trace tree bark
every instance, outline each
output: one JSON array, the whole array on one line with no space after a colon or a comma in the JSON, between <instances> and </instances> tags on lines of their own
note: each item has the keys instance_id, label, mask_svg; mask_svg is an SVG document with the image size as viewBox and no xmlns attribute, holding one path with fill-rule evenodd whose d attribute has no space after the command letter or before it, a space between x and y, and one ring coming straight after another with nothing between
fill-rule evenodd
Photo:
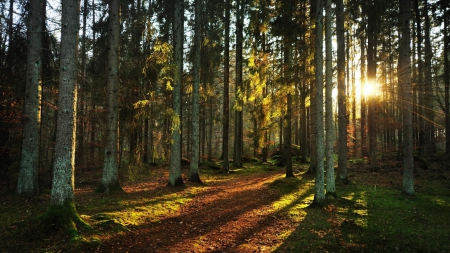
<instances>
[{"instance_id":1,"label":"tree bark","mask_svg":"<svg viewBox=\"0 0 450 253\"><path fill-rule=\"evenodd\" d=\"M44 27L44 20L46 4L46 0L31 0L29 4L30 9L28 17L27 46L27 59L26 82L24 118L25 120L23 132L23 140L19 174L16 193L21 194L34 195L38 194L39 150L40 137L39 135L41 119L41 108L42 86L41 74L42 66L42 38Z\"/></svg>"},{"instance_id":2,"label":"tree bark","mask_svg":"<svg viewBox=\"0 0 450 253\"><path fill-rule=\"evenodd\" d=\"M198 171L199 159L200 156L199 151L199 106L200 72L201 38L201 16L202 0L195 0L195 12L194 45L194 56L193 69L194 79L192 95L192 137L190 163L189 180L195 182L201 182Z\"/></svg>"},{"instance_id":3,"label":"tree bark","mask_svg":"<svg viewBox=\"0 0 450 253\"><path fill-rule=\"evenodd\" d=\"M234 168L239 168L243 166L242 161L243 139L243 98L244 94L243 79L243 17L243 4L241 0L237 0L236 5L237 11L236 16L236 84L235 91L236 89L235 98L235 130L233 164Z\"/></svg>"},{"instance_id":4,"label":"tree bark","mask_svg":"<svg viewBox=\"0 0 450 253\"><path fill-rule=\"evenodd\" d=\"M103 170L101 181L96 191L99 192L109 193L113 191L121 191L122 189L118 180L118 138L119 110L118 106L119 70L120 35L120 28L119 24L120 14L120 4L119 0L111 0L109 3L109 18L108 51L107 74L107 119L106 142L105 146Z\"/></svg>"},{"instance_id":5,"label":"tree bark","mask_svg":"<svg viewBox=\"0 0 450 253\"><path fill-rule=\"evenodd\" d=\"M181 79L183 71L183 28L184 15L183 0L175 0L173 29L174 61L176 68L174 75L172 96L173 110L172 125L171 129L172 133L171 150L170 158L169 175L168 186L179 186L184 184L182 180L181 171L181 135L180 120L181 110Z\"/></svg>"},{"instance_id":6,"label":"tree bark","mask_svg":"<svg viewBox=\"0 0 450 253\"><path fill-rule=\"evenodd\" d=\"M381 14L377 13L378 1L373 1L370 5L368 9L369 12L368 17L369 17L368 24L368 41L367 58L368 56L367 65L367 77L371 84L372 85L376 85L376 57L377 37L376 30L378 21L377 16ZM370 94L368 100L368 121L369 143L369 159L370 165L373 170L377 170L377 136L376 113L376 100L374 94Z\"/></svg>"},{"instance_id":7,"label":"tree bark","mask_svg":"<svg viewBox=\"0 0 450 253\"><path fill-rule=\"evenodd\" d=\"M347 122L346 89L344 77L345 77L345 46L344 11L344 7L343 0L337 0L336 5L336 24L337 46L337 60L338 82L338 144L338 179L346 184L348 182L347 167L347 156L348 152L347 141Z\"/></svg>"},{"instance_id":8,"label":"tree bark","mask_svg":"<svg viewBox=\"0 0 450 253\"><path fill-rule=\"evenodd\" d=\"M60 86L58 98L58 109L57 113L58 121L56 134L55 153L55 160L53 166L53 177L50 206L47 212L42 218L44 224L51 224L54 226L64 228L71 238L77 237L77 227L90 228L79 216L76 210L74 202L74 180L75 158L77 103L77 59L79 20L79 5L78 0L62 0L62 7L60 69Z\"/></svg>"},{"instance_id":9,"label":"tree bark","mask_svg":"<svg viewBox=\"0 0 450 253\"><path fill-rule=\"evenodd\" d=\"M401 90L403 101L402 105L403 115L403 166L404 170L403 179L402 192L406 195L414 195L414 177L413 146L412 123L412 113L411 109L412 99L411 89L412 91L411 78L411 66L410 59L411 55L410 48L410 12L411 8L409 0L399 0L400 12L399 20L400 22L400 31L401 35L400 40L398 71L399 79L399 86Z\"/></svg>"},{"instance_id":10,"label":"tree bark","mask_svg":"<svg viewBox=\"0 0 450 253\"><path fill-rule=\"evenodd\" d=\"M325 143L326 145L325 149L326 157L326 195L330 194L335 195L335 191L334 164L334 138L335 140L333 125L333 100L332 96L333 84L332 80L333 78L332 47L332 26L331 28L332 20L332 13L331 0L325 0L325 34L326 54L325 59L326 71L326 75L325 79L326 83L326 119L326 139Z\"/></svg>"},{"instance_id":11,"label":"tree bark","mask_svg":"<svg viewBox=\"0 0 450 253\"><path fill-rule=\"evenodd\" d=\"M224 19L225 26L225 31L224 66L224 87L223 110L223 137L222 142L223 140L222 147L223 166L222 173L229 173L229 150L228 152L229 144L229 59L230 51L229 53L230 27L230 0L225 0L225 21Z\"/></svg>"},{"instance_id":12,"label":"tree bark","mask_svg":"<svg viewBox=\"0 0 450 253\"><path fill-rule=\"evenodd\" d=\"M424 79L425 81L424 86L425 94L424 92L425 108L425 115L426 121L425 126L426 150L427 156L431 153L435 153L436 149L435 136L434 137L435 127L434 102L435 98L434 93L432 77L432 54L430 30L430 18L428 12L428 1L424 0L424 9L423 13L425 21L425 39L424 37L425 43L424 42L425 59L423 68L424 70Z\"/></svg>"},{"instance_id":13,"label":"tree bark","mask_svg":"<svg viewBox=\"0 0 450 253\"><path fill-rule=\"evenodd\" d=\"M317 164L313 205L320 206L325 205L324 180L324 132L323 119L324 115L323 108L323 36L323 0L317 0L316 12L315 41L315 70L316 68L315 77L316 82L315 99L315 128L315 145L316 151L315 155Z\"/></svg>"}]
</instances>

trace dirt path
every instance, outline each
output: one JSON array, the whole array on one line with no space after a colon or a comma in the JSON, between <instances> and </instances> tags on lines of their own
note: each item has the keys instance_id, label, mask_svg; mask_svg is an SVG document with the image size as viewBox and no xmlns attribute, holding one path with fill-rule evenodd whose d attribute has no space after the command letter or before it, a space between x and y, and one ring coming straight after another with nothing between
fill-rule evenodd
<instances>
[{"instance_id":1,"label":"dirt path","mask_svg":"<svg viewBox=\"0 0 450 253\"><path fill-rule=\"evenodd\" d=\"M190 202L182 207L180 211L156 223L146 224L130 232L118 234L106 240L102 238L102 245L99 252L263 252L272 251L282 242L277 239L278 234L291 229L295 226L280 214L273 213L270 203L278 197L269 189L267 183L272 182L281 172L269 172L271 173L245 176L211 186L204 192L198 195Z\"/></svg>"}]
</instances>

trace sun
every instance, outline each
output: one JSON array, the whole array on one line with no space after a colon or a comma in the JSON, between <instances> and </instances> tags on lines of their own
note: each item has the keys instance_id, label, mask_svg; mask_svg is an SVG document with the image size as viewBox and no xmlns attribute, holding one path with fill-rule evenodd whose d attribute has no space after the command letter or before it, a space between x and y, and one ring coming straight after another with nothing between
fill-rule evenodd
<instances>
[{"instance_id":1,"label":"sun","mask_svg":"<svg viewBox=\"0 0 450 253\"><path fill-rule=\"evenodd\" d=\"M377 89L376 84L375 82L367 81L365 85L364 86L364 95L367 96L373 96L377 94Z\"/></svg>"}]
</instances>

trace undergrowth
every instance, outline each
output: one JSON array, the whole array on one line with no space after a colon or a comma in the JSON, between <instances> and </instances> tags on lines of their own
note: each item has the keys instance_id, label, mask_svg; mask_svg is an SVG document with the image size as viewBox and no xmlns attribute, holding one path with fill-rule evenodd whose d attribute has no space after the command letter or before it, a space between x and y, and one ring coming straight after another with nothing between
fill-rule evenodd
<instances>
[{"instance_id":1,"label":"undergrowth","mask_svg":"<svg viewBox=\"0 0 450 253\"><path fill-rule=\"evenodd\" d=\"M412 198L403 197L398 186L401 181L401 174L395 171L367 172L361 164L350 170L351 183L346 185L337 184L337 198L330 199L324 209L307 208L313 199L314 176L306 173L308 164L295 164L296 178L284 178L284 169L269 163L252 162L244 164L243 168L236 169L232 168L233 174L222 174L220 170L221 163L205 163L200 166L199 174L204 184L200 185L192 183L180 188L166 187L166 171L152 168L129 168L125 191L106 195L93 193L93 188L79 189L76 194L76 208L82 219L91 225L93 230L81 230L75 241L62 230L48 231L47 227L39 223L37 218L47 210L49 205L49 194L27 199L12 195L1 195L0 217L2 221L0 225L0 252L59 252L82 252L98 250L105 238L124 236L143 226L158 224L168 217L175 215L187 204L197 199L217 184L238 179L248 175L273 173L266 185L278 198L268 203L268 208L258 213L273 219L278 219L294 224L289 230L280 231L275 242L266 248L272 252L450 252L450 245L447 234L450 229L450 192L448 179L422 173L416 182L416 196ZM248 243L235 247L251 251L259 251ZM186 183L187 170L183 170L183 179Z\"/></svg>"}]
</instances>

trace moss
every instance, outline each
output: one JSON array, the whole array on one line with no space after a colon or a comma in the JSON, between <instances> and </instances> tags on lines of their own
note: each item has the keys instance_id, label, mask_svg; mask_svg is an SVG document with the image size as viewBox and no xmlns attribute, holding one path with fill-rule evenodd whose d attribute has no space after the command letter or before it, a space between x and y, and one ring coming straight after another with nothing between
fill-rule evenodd
<instances>
[{"instance_id":1,"label":"moss","mask_svg":"<svg viewBox=\"0 0 450 253\"><path fill-rule=\"evenodd\" d=\"M69 235L72 240L76 239L78 236L78 229L92 230L90 225L83 221L76 210L73 200L66 200L63 205L51 205L45 214L40 217L42 224L48 229L56 230L61 229Z\"/></svg>"}]
</instances>

